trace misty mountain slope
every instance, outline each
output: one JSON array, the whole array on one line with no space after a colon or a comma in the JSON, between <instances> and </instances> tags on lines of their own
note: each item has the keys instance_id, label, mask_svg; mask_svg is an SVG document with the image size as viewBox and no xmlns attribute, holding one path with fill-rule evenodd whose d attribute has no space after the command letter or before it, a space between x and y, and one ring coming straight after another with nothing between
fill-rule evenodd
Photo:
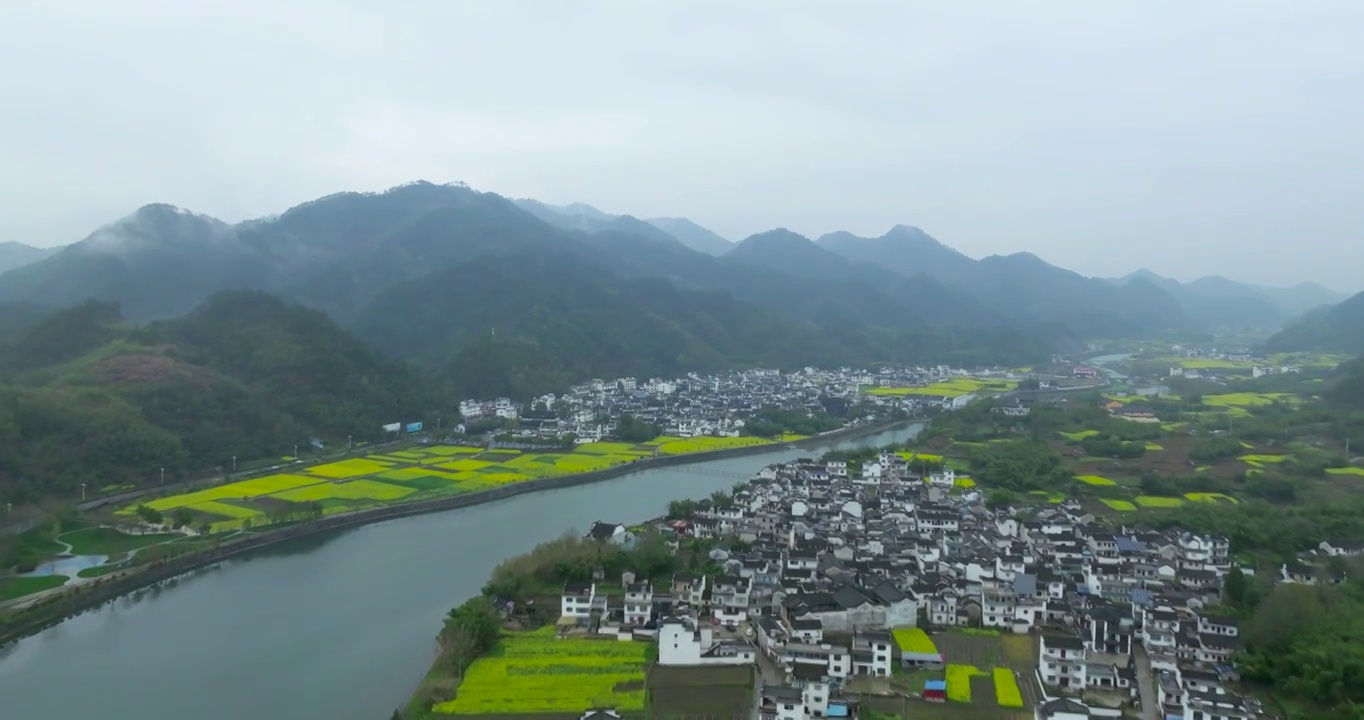
<instances>
[{"instance_id":1,"label":"misty mountain slope","mask_svg":"<svg viewBox=\"0 0 1364 720\"><path fill-rule=\"evenodd\" d=\"M583 203L574 203L564 206L555 205L532 199L516 199L511 201L513 204L547 223L564 229L591 233L603 229L615 216Z\"/></svg>"},{"instance_id":2,"label":"misty mountain slope","mask_svg":"<svg viewBox=\"0 0 1364 720\"><path fill-rule=\"evenodd\" d=\"M268 289L342 316L357 309L383 285L424 274L435 264L447 264L484 253L553 247L569 238L499 196L458 186L412 183L381 193L341 193L297 206L279 216L229 225L214 219L162 205L150 205L46 259L0 276L0 302L26 302L55 307L72 305L89 298L120 302L124 315L134 322L181 315L216 291L231 289Z\"/></svg>"},{"instance_id":3,"label":"misty mountain slope","mask_svg":"<svg viewBox=\"0 0 1364 720\"><path fill-rule=\"evenodd\" d=\"M990 311L1018 320L1062 323L1070 332L1084 336L1143 335L1157 332L1196 329L1199 324L1159 288L1152 285L1134 289L1123 288L1052 265L1027 252L975 260L939 242L918 228L899 224L879 238L864 238L843 231L822 236L817 245L847 258L875 264L906 277L924 273L971 298Z\"/></svg>"},{"instance_id":4,"label":"misty mountain slope","mask_svg":"<svg viewBox=\"0 0 1364 720\"><path fill-rule=\"evenodd\" d=\"M813 324L798 322L738 301L727 293L680 289L662 278L622 278L580 254L561 252L481 257L459 267L461 282L449 282L443 273L386 289L366 307L352 326L361 337L400 355L423 359L427 367L459 366L459 370L446 373L461 391L489 393L496 389L519 397L560 387L575 379L629 374L668 375L746 365L788 366L845 362L866 354L867 348L848 348L822 335ZM505 368L483 367L475 384L468 377L470 357L508 352L511 347L530 357L508 362ZM535 368L529 375L517 370L530 362Z\"/></svg>"},{"instance_id":5,"label":"misty mountain slope","mask_svg":"<svg viewBox=\"0 0 1364 720\"><path fill-rule=\"evenodd\" d=\"M1297 319L1266 341L1265 349L1270 352L1321 351L1364 354L1364 293L1360 293L1334 306L1314 310Z\"/></svg>"},{"instance_id":6,"label":"misty mountain slope","mask_svg":"<svg viewBox=\"0 0 1364 720\"><path fill-rule=\"evenodd\" d=\"M0 274L16 268L31 264L54 254L61 248L39 248L16 242L0 242Z\"/></svg>"},{"instance_id":7,"label":"misty mountain slope","mask_svg":"<svg viewBox=\"0 0 1364 720\"><path fill-rule=\"evenodd\" d=\"M1076 333L1086 336L1136 336L1173 330L1184 331L1198 327L1176 301L1161 289L1146 281L1137 280L1120 287L1054 266L1030 253L1017 253L1007 256L989 256L976 263L975 292L985 305L1017 317L1043 317L1064 323Z\"/></svg>"},{"instance_id":8,"label":"misty mountain slope","mask_svg":"<svg viewBox=\"0 0 1364 720\"><path fill-rule=\"evenodd\" d=\"M101 228L86 238L49 257L0 275L0 302L26 302L52 307L65 307L90 299L119 302L130 319L143 320L182 314L214 291L227 288L266 286L271 270L268 260L240 242L234 227L215 219L165 205L146 205L131 215Z\"/></svg>"},{"instance_id":9,"label":"misty mountain slope","mask_svg":"<svg viewBox=\"0 0 1364 720\"><path fill-rule=\"evenodd\" d=\"M1322 303L1303 307L1302 302L1334 298L1333 303L1343 299L1320 287L1305 283L1294 289L1271 288L1236 282L1220 276L1207 276L1188 283L1183 283L1143 268L1115 281L1121 285L1138 278L1151 282L1167 292L1183 306L1190 316L1211 327L1238 331L1248 329L1277 328L1288 319Z\"/></svg>"},{"instance_id":10,"label":"misty mountain slope","mask_svg":"<svg viewBox=\"0 0 1364 720\"><path fill-rule=\"evenodd\" d=\"M1176 299L1189 315L1210 327L1233 330L1258 329L1281 326L1293 314L1270 298L1262 289L1214 275L1190 282L1180 282L1143 268L1113 282L1123 286L1134 280L1150 282Z\"/></svg>"},{"instance_id":11,"label":"misty mountain slope","mask_svg":"<svg viewBox=\"0 0 1364 720\"><path fill-rule=\"evenodd\" d=\"M1311 282L1305 282L1286 288L1257 285L1251 286L1284 311L1288 317L1296 317L1318 307L1337 304L1347 299L1349 295L1332 290Z\"/></svg>"},{"instance_id":12,"label":"misty mountain slope","mask_svg":"<svg viewBox=\"0 0 1364 720\"><path fill-rule=\"evenodd\" d=\"M963 284L972 282L976 264L975 260L945 245L918 228L905 225L897 225L883 235L875 238L860 237L843 231L822 235L817 242L819 246L853 260L876 264L909 277L925 273L949 284Z\"/></svg>"},{"instance_id":13,"label":"misty mountain slope","mask_svg":"<svg viewBox=\"0 0 1364 720\"><path fill-rule=\"evenodd\" d=\"M733 249L734 243L706 228L686 218L664 217L666 218L649 218L645 221L669 234L694 250L717 256L723 255Z\"/></svg>"},{"instance_id":14,"label":"misty mountain slope","mask_svg":"<svg viewBox=\"0 0 1364 720\"><path fill-rule=\"evenodd\" d=\"M733 247L732 243L707 229L685 218L658 218L641 220L629 215L613 215L586 204L578 203L560 206L531 199L519 199L513 201L517 206L549 224L567 230L591 234L607 231L623 232L656 239L669 238L697 251L712 255L721 255Z\"/></svg>"}]
</instances>

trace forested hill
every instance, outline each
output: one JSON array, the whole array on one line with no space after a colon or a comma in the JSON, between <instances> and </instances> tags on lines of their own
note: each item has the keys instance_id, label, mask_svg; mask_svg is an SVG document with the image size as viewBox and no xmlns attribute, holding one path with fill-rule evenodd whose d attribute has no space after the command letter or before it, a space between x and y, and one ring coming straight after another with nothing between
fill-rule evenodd
<instances>
[{"instance_id":1,"label":"forested hill","mask_svg":"<svg viewBox=\"0 0 1364 720\"><path fill-rule=\"evenodd\" d=\"M273 296L252 292L229 292L215 295L186 316L141 327L125 324L115 304L91 302L60 312L0 346L0 501L18 502L56 493L73 493L83 481L93 486L157 483L163 466L169 479L228 465L235 454L240 462L291 454L293 446L318 438L330 444L379 438L382 423L418 420L453 405L434 384L403 363L390 359L341 329L320 312L287 304Z\"/></svg>"},{"instance_id":2,"label":"forested hill","mask_svg":"<svg viewBox=\"0 0 1364 720\"><path fill-rule=\"evenodd\" d=\"M1364 358L1363 356L1341 366L1339 375L1334 381L1326 396L1331 401L1340 405L1358 410L1364 411Z\"/></svg>"},{"instance_id":3,"label":"forested hill","mask_svg":"<svg viewBox=\"0 0 1364 720\"><path fill-rule=\"evenodd\" d=\"M1271 352L1291 352L1309 350L1340 352L1355 354L1364 353L1364 293L1360 293L1334 306L1319 309L1306 314L1266 341L1266 349Z\"/></svg>"}]
</instances>

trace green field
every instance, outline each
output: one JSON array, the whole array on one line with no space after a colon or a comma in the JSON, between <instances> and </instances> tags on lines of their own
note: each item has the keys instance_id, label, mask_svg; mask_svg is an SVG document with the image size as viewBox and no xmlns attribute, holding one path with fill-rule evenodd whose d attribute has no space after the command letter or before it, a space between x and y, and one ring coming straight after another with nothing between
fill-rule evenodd
<instances>
[{"instance_id":1,"label":"green field","mask_svg":"<svg viewBox=\"0 0 1364 720\"><path fill-rule=\"evenodd\" d=\"M129 535L113 528L103 527L97 527L71 531L58 538L72 546L71 553L77 555L115 555L183 537L179 534L159 533L140 535Z\"/></svg>"},{"instance_id":2,"label":"green field","mask_svg":"<svg viewBox=\"0 0 1364 720\"><path fill-rule=\"evenodd\" d=\"M643 710L645 700L644 673L648 645L644 643L586 639L559 639L552 625L533 632L505 633L498 645L487 655L475 660L465 673L453 700L433 705L433 713L448 715L581 713L584 708L607 707L622 710Z\"/></svg>"},{"instance_id":3,"label":"green field","mask_svg":"<svg viewBox=\"0 0 1364 720\"><path fill-rule=\"evenodd\" d=\"M1139 496L1135 498L1137 505L1143 508L1158 509L1168 509L1180 507L1184 502L1183 498L1152 496Z\"/></svg>"},{"instance_id":4,"label":"green field","mask_svg":"<svg viewBox=\"0 0 1364 720\"><path fill-rule=\"evenodd\" d=\"M1134 512L1139 508L1131 502L1126 500L1106 498L1101 498L1099 501L1114 511L1123 512Z\"/></svg>"},{"instance_id":5,"label":"green field","mask_svg":"<svg viewBox=\"0 0 1364 720\"><path fill-rule=\"evenodd\" d=\"M1193 502L1203 502L1237 504L1241 501L1233 497L1222 493L1210 492L1191 492L1185 494L1185 498Z\"/></svg>"},{"instance_id":6,"label":"green field","mask_svg":"<svg viewBox=\"0 0 1364 720\"><path fill-rule=\"evenodd\" d=\"M214 533L284 521L313 511L328 515L395 503L493 489L510 483L604 470L660 455L682 455L800 440L805 436L785 435L775 440L752 437L660 437L647 443L593 442L577 445L569 452L541 452L452 446L416 446L311 466L147 501L146 507L165 513L186 509L191 513L194 527L207 523ZM119 515L135 516L137 505L119 509ZM91 537L110 539L95 532Z\"/></svg>"},{"instance_id":7,"label":"green field","mask_svg":"<svg viewBox=\"0 0 1364 720\"><path fill-rule=\"evenodd\" d=\"M1107 478L1095 475L1080 475L1075 478L1086 485L1105 487L1108 486L1117 486L1116 482Z\"/></svg>"},{"instance_id":8,"label":"green field","mask_svg":"<svg viewBox=\"0 0 1364 720\"><path fill-rule=\"evenodd\" d=\"M1360 476L1364 477L1364 468L1351 466L1353 467L1330 468L1326 470L1327 474L1342 476L1349 475Z\"/></svg>"},{"instance_id":9,"label":"green field","mask_svg":"<svg viewBox=\"0 0 1364 720\"><path fill-rule=\"evenodd\" d=\"M30 577L16 577L0 579L0 601L9 600L62 586L68 581L69 577L58 575L45 575Z\"/></svg>"}]
</instances>

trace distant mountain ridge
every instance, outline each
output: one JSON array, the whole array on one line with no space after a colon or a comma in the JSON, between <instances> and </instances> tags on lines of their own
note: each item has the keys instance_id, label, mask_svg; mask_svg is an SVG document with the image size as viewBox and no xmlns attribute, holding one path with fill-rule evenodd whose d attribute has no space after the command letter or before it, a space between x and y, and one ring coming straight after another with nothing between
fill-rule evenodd
<instances>
[{"instance_id":1,"label":"distant mountain ridge","mask_svg":"<svg viewBox=\"0 0 1364 720\"><path fill-rule=\"evenodd\" d=\"M1044 318L1063 324L1079 335L1140 335L1166 331L1190 332L1202 327L1162 290L1153 286L1124 288L1056 267L1027 252L975 260L935 239L917 227L898 225L880 237L868 238L841 231L820 237L817 245L847 258L876 265L907 277L925 274L976 299L985 308L1015 320Z\"/></svg>"},{"instance_id":2,"label":"distant mountain ridge","mask_svg":"<svg viewBox=\"0 0 1364 720\"><path fill-rule=\"evenodd\" d=\"M628 215L611 215L583 202L560 206L531 199L516 199L513 203L547 223L566 229L594 233L612 229L621 230L632 230L641 234L658 237L659 233L697 251L712 255L723 255L734 246L730 241L686 218L675 217L641 220ZM634 223L641 223L653 229L645 231Z\"/></svg>"},{"instance_id":3,"label":"distant mountain ridge","mask_svg":"<svg viewBox=\"0 0 1364 720\"><path fill-rule=\"evenodd\" d=\"M57 252L61 248L39 248L12 241L10 242L0 242L0 275L10 270L39 261Z\"/></svg>"},{"instance_id":4,"label":"distant mountain ridge","mask_svg":"<svg viewBox=\"0 0 1364 720\"><path fill-rule=\"evenodd\" d=\"M1171 294L1195 317L1211 326L1232 329L1255 328L1277 328L1289 320L1317 307L1335 304L1347 297L1312 283L1302 283L1291 288L1277 288L1237 282L1220 276L1206 276L1185 284L1143 268L1113 282L1123 284L1138 278L1151 282Z\"/></svg>"}]
</instances>

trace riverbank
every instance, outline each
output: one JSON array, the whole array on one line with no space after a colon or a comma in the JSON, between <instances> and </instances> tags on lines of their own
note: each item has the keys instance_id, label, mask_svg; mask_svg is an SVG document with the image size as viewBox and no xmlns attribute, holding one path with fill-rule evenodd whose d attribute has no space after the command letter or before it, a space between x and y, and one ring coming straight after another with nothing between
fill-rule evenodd
<instances>
[{"instance_id":1,"label":"riverbank","mask_svg":"<svg viewBox=\"0 0 1364 720\"><path fill-rule=\"evenodd\" d=\"M152 564L129 575L106 576L40 601L33 606L0 620L0 646L60 623L70 617L138 590L213 564L276 544L320 534L403 517L469 507L532 493L600 482L640 471L707 462L780 450L782 443L765 444L683 455L662 456L586 473L523 481L489 490L333 515L252 533L224 541L204 551ZM801 448L810 448L882 432L925 421L919 418L849 427L790 443Z\"/></svg>"}]
</instances>

